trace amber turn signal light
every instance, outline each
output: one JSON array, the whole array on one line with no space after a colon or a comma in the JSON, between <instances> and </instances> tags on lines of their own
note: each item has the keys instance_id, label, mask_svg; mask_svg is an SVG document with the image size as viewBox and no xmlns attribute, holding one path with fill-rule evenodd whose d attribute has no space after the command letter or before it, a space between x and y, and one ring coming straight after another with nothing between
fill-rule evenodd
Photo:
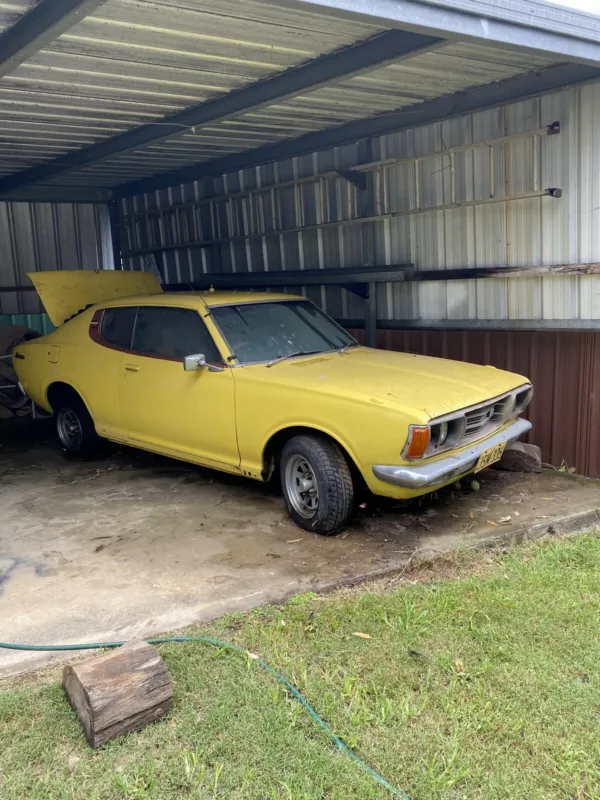
<instances>
[{"instance_id":1,"label":"amber turn signal light","mask_svg":"<svg viewBox=\"0 0 600 800\"><path fill-rule=\"evenodd\" d=\"M404 458L409 459L418 459L423 457L429 445L431 437L431 430L429 426L410 426L408 443L404 453Z\"/></svg>"}]
</instances>

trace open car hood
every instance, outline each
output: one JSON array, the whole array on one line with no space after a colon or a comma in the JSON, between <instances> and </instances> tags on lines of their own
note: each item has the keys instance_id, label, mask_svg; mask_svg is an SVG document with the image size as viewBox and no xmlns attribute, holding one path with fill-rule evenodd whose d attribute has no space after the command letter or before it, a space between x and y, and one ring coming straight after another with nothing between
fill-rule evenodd
<instances>
[{"instance_id":1,"label":"open car hood","mask_svg":"<svg viewBox=\"0 0 600 800\"><path fill-rule=\"evenodd\" d=\"M105 301L128 296L148 294L158 294L163 292L160 282L154 274L136 271L106 270L60 270L28 273L53 324L59 326L72 316L89 306Z\"/></svg>"}]
</instances>

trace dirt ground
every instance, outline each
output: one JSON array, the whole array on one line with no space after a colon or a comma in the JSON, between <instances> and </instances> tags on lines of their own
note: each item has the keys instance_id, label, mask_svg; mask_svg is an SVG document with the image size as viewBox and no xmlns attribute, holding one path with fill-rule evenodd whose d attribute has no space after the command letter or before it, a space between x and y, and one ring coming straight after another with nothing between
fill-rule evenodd
<instances>
[{"instance_id":1,"label":"dirt ground","mask_svg":"<svg viewBox=\"0 0 600 800\"><path fill-rule=\"evenodd\" d=\"M480 475L481 490L451 488L412 503L393 503L369 496L346 532L330 538L305 533L288 521L282 498L272 488L133 450L124 450L107 460L91 463L64 460L55 445L47 422L0 426L0 640L41 644L131 638L159 633L226 613L284 599L291 594L334 586L390 570L401 570L415 554L440 554L459 547L588 526L600 518L600 483L549 471L533 476L489 470ZM0 676L29 668L49 657L0 650Z\"/></svg>"}]
</instances>

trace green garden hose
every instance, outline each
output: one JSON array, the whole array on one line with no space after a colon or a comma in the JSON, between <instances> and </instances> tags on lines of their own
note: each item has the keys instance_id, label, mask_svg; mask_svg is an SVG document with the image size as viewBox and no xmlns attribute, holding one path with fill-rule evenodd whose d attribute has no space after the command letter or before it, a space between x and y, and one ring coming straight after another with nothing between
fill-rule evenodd
<instances>
[{"instance_id":1,"label":"green garden hose","mask_svg":"<svg viewBox=\"0 0 600 800\"><path fill-rule=\"evenodd\" d=\"M394 796L406 800L410 800L406 794L402 792L358 756L331 730L327 724L318 714L300 692L287 678L266 662L243 648L237 645L211 637L201 636L168 636L151 638L146 640L149 644L160 644L176 642L200 642L251 657L262 668L282 683L334 743L338 749L358 764L360 768ZM125 641L116 641L81 644L59 645L34 645L0 642L0 649L40 652L52 652L115 648L124 645Z\"/></svg>"}]
</instances>

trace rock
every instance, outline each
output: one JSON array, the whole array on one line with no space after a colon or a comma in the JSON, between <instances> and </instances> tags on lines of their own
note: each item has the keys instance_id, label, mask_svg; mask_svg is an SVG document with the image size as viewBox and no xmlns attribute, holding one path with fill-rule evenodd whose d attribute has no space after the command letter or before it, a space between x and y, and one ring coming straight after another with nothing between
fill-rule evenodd
<instances>
[{"instance_id":1,"label":"rock","mask_svg":"<svg viewBox=\"0 0 600 800\"><path fill-rule=\"evenodd\" d=\"M520 442L516 442L507 446L500 461L493 466L497 469L514 472L539 473L542 471L542 464L541 451L539 447L535 445Z\"/></svg>"}]
</instances>

